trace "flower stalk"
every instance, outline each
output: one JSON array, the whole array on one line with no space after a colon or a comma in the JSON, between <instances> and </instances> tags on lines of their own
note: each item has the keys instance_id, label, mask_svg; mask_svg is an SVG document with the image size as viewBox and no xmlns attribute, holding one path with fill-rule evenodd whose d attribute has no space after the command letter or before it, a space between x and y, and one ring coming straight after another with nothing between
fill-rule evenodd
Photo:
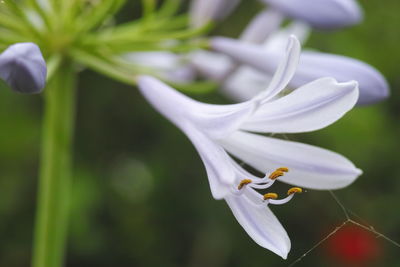
<instances>
[{"instance_id":1,"label":"flower stalk","mask_svg":"<svg viewBox=\"0 0 400 267\"><path fill-rule=\"evenodd\" d=\"M72 142L74 129L75 99L75 74L71 62L63 62L60 68L54 72L53 76L46 89L43 128L41 162L39 178L37 213L34 237L34 241L32 267L57 267L63 265L66 236L68 224L69 202L69 197L71 181L71 176Z\"/></svg>"}]
</instances>

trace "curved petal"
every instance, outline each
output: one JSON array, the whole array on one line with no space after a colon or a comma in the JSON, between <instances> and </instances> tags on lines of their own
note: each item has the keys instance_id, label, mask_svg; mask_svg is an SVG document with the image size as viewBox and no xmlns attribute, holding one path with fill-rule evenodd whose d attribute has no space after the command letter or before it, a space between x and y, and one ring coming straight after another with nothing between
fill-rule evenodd
<instances>
[{"instance_id":1,"label":"curved petal","mask_svg":"<svg viewBox=\"0 0 400 267\"><path fill-rule=\"evenodd\" d=\"M189 123L193 125L209 136L215 139L223 138L225 136L238 129L243 122L255 111L256 104L251 101L230 105L219 105L207 104L196 101L180 93L157 79L150 76L140 76L138 79L138 85L141 92L145 97L156 109L170 120L176 125L181 128L185 124Z\"/></svg>"},{"instance_id":2,"label":"curved petal","mask_svg":"<svg viewBox=\"0 0 400 267\"><path fill-rule=\"evenodd\" d=\"M306 0L308 1L300 0L262 0L266 3L279 10L286 15L296 19L304 21L317 28L330 29L338 28L353 25L360 22L363 16L361 8L355 0Z\"/></svg>"},{"instance_id":3,"label":"curved petal","mask_svg":"<svg viewBox=\"0 0 400 267\"><path fill-rule=\"evenodd\" d=\"M389 96L389 86L385 79L380 72L371 66L361 61L351 58L343 56L325 53L305 51L301 55L300 62L297 71L290 84L295 87L302 85L318 78L327 76L335 78L340 82L355 80L359 83L360 93L358 104L371 104L383 100Z\"/></svg>"},{"instance_id":4,"label":"curved petal","mask_svg":"<svg viewBox=\"0 0 400 267\"><path fill-rule=\"evenodd\" d=\"M306 51L302 51L296 73L290 81L289 85L295 88L320 78L325 77L332 77L341 82L346 82L350 80L355 80L359 83L360 95L358 104L371 104L382 100L388 97L389 93L389 89L388 84L383 76L373 67L361 61L347 57L325 53ZM273 73L280 63L280 58L283 57L283 52L280 52L276 49L264 49L262 46L242 43L232 40L218 38L213 44L213 48L218 51L224 53L241 62L269 74Z\"/></svg>"},{"instance_id":5,"label":"curved petal","mask_svg":"<svg viewBox=\"0 0 400 267\"><path fill-rule=\"evenodd\" d=\"M228 55L236 60L253 66L263 71L271 72L275 64L269 64L270 61L276 63L277 58L271 59L260 46L259 46L237 41L233 39L220 37L212 39L211 44L212 48L217 51ZM267 101L276 95L285 88L295 73L299 58L301 48L299 42L295 36L291 36L288 41L286 52L277 69L267 89L256 98L258 99L262 99L263 102Z\"/></svg>"},{"instance_id":6,"label":"curved petal","mask_svg":"<svg viewBox=\"0 0 400 267\"><path fill-rule=\"evenodd\" d=\"M232 193L231 192L231 188L236 179L236 174L235 170L232 166L230 157L221 146L218 145L213 141L195 128L193 125L185 124L181 129L186 134L193 144L199 154L206 169L208 179L213 197L216 199L221 199Z\"/></svg>"},{"instance_id":7,"label":"curved petal","mask_svg":"<svg viewBox=\"0 0 400 267\"><path fill-rule=\"evenodd\" d=\"M353 81L345 83L337 83L333 78L322 78L298 88L291 93L278 99L262 105L241 127L241 129L257 132L282 133L294 133L312 131L323 128L333 123L340 118L354 106L358 99L358 89L357 82Z\"/></svg>"},{"instance_id":8,"label":"curved petal","mask_svg":"<svg viewBox=\"0 0 400 267\"><path fill-rule=\"evenodd\" d=\"M0 56L0 78L4 79L7 84L15 91L22 93L33 94L41 92L45 85L46 81L47 71L46 64L39 48L36 44L30 43L18 43L8 47Z\"/></svg>"},{"instance_id":9,"label":"curved petal","mask_svg":"<svg viewBox=\"0 0 400 267\"><path fill-rule=\"evenodd\" d=\"M284 89L285 89L288 84L291 80L295 73L298 65L301 49L300 43L294 35L289 37L285 55L283 59L280 63L272 78L270 83L265 91L256 97L258 99L262 98L262 103L264 103L271 99L280 93Z\"/></svg>"},{"instance_id":10,"label":"curved petal","mask_svg":"<svg viewBox=\"0 0 400 267\"><path fill-rule=\"evenodd\" d=\"M262 172L270 171L282 166L288 167L291 171L278 180L299 186L314 189L337 189L345 187L352 183L362 172L358 169L346 158L338 154L328 150L300 143L276 139L255 134L239 131L220 142L227 151L248 164Z\"/></svg>"},{"instance_id":11,"label":"curved petal","mask_svg":"<svg viewBox=\"0 0 400 267\"><path fill-rule=\"evenodd\" d=\"M235 217L239 223L254 241L261 246L272 251L285 259L286 259L291 246L289 238L285 230L267 205L255 205L250 198L251 191L246 189L246 192L240 196L230 195L225 198Z\"/></svg>"},{"instance_id":12,"label":"curved petal","mask_svg":"<svg viewBox=\"0 0 400 267\"><path fill-rule=\"evenodd\" d=\"M175 124L179 126L183 120L187 117L187 111L193 109L200 109L200 104L185 95L178 92L169 86L165 84L159 80L153 77L149 76L140 76L138 79L138 87L140 91L144 96L153 106L159 112L170 120Z\"/></svg>"},{"instance_id":13,"label":"curved petal","mask_svg":"<svg viewBox=\"0 0 400 267\"><path fill-rule=\"evenodd\" d=\"M266 53L261 45L253 44L248 43L239 41L234 39L222 37L216 37L211 40L210 45L213 50L221 53L227 55L237 61L248 65L267 73L271 74L276 70L277 64L284 56L280 53ZM284 51L282 48L282 54Z\"/></svg>"}]
</instances>

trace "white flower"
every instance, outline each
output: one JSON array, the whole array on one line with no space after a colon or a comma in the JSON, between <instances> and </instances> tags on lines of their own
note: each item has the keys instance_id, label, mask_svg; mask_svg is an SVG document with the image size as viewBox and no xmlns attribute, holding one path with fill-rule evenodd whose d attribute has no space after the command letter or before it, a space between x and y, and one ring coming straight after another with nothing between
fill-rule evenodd
<instances>
[{"instance_id":1,"label":"white flower","mask_svg":"<svg viewBox=\"0 0 400 267\"><path fill-rule=\"evenodd\" d=\"M311 29L303 23L295 22L280 30L274 32L260 45L232 39L217 37L211 41L211 48L220 53L199 51L191 55L191 62L201 75L221 83L223 92L237 100L246 100L263 90L263 84L270 79L284 53L284 49L287 38L294 33L303 43L308 37ZM343 56L307 50L302 52L299 65L296 74L289 83L290 87L295 88L322 77L332 77L341 82L356 80L360 86L360 96L358 104L372 104L385 99L390 95L389 86L382 74L370 65L355 59ZM231 59L244 64L237 68ZM248 28L252 28L251 24Z\"/></svg>"},{"instance_id":2,"label":"white flower","mask_svg":"<svg viewBox=\"0 0 400 267\"><path fill-rule=\"evenodd\" d=\"M18 43L8 47L4 52L0 54L0 78L4 80L14 91L31 94L41 92L45 85L47 72L46 64L39 48L36 44L30 43Z\"/></svg>"},{"instance_id":3,"label":"white flower","mask_svg":"<svg viewBox=\"0 0 400 267\"><path fill-rule=\"evenodd\" d=\"M278 96L293 76L297 65L300 52L300 44L295 37L291 36L285 58L280 65L266 90L246 102L230 105L215 105L198 102L180 93L156 79L148 76L139 76L138 83L140 91L151 104L186 134L197 150L205 166L213 197L226 200L236 218L251 238L261 246L268 249L285 258L290 250L290 241L283 227L269 209L268 204L283 204L289 201L300 188L291 189L288 197L277 201L275 193L260 194L257 190L270 188L277 177L280 181L299 186L315 189L336 189L344 187L353 182L361 173L351 162L342 156L333 152L301 143L286 141L255 134L250 132L268 133L291 133L313 131L327 126L341 117L354 106L358 97L357 82L337 83L333 78L322 78L299 88L290 94L282 97ZM262 178L250 174L231 158L229 153L267 175ZM281 166L287 166L291 171L282 176L288 170L284 168L271 172Z\"/></svg>"},{"instance_id":4,"label":"white flower","mask_svg":"<svg viewBox=\"0 0 400 267\"><path fill-rule=\"evenodd\" d=\"M312 51L302 51L298 68L293 78L289 84L292 88L298 87L321 77L333 77L340 82L351 80L356 80L360 86L360 98L358 104L371 104L382 100L388 97L389 93L389 88L387 82L380 72L371 66L361 61L351 58L343 56ZM283 47L271 44L267 41L265 46L241 42L230 38L216 37L211 41L211 45L214 50L228 55L235 60L253 67L263 73L271 75L283 56Z\"/></svg>"}]
</instances>

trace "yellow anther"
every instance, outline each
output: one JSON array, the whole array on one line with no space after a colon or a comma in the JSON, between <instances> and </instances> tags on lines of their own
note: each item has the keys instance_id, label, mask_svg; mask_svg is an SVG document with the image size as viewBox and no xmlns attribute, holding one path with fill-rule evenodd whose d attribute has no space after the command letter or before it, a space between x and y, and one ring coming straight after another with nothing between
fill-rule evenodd
<instances>
[{"instance_id":1,"label":"yellow anther","mask_svg":"<svg viewBox=\"0 0 400 267\"><path fill-rule=\"evenodd\" d=\"M268 194L264 194L263 197L264 200L273 199L277 199L278 197L279 196L275 193L266 193Z\"/></svg>"},{"instance_id":2,"label":"yellow anther","mask_svg":"<svg viewBox=\"0 0 400 267\"><path fill-rule=\"evenodd\" d=\"M297 193L301 193L303 192L302 188L296 187L292 187L294 188L290 188L287 193L289 195Z\"/></svg>"},{"instance_id":3,"label":"yellow anther","mask_svg":"<svg viewBox=\"0 0 400 267\"><path fill-rule=\"evenodd\" d=\"M276 171L287 172L289 172L289 169L286 167L281 167L277 169L276 170Z\"/></svg>"},{"instance_id":4,"label":"yellow anther","mask_svg":"<svg viewBox=\"0 0 400 267\"><path fill-rule=\"evenodd\" d=\"M251 179L243 179L238 186L238 190L241 190L244 186L249 184L253 182L252 181Z\"/></svg>"},{"instance_id":5,"label":"yellow anther","mask_svg":"<svg viewBox=\"0 0 400 267\"><path fill-rule=\"evenodd\" d=\"M282 171L277 170L273 172L272 172L269 177L271 180L274 180L284 175L284 172Z\"/></svg>"}]
</instances>

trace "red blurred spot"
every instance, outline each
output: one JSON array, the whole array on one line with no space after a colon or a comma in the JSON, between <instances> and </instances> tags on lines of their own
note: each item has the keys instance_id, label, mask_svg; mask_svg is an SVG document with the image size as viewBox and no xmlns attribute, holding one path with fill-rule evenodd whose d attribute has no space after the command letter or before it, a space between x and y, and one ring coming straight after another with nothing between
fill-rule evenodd
<instances>
[{"instance_id":1,"label":"red blurred spot","mask_svg":"<svg viewBox=\"0 0 400 267\"><path fill-rule=\"evenodd\" d=\"M344 264L351 264L355 266L364 266L380 257L381 253L381 245L380 240L377 239L375 234L359 227L355 225L346 225L327 240L327 248L329 255L338 261Z\"/></svg>"}]
</instances>

